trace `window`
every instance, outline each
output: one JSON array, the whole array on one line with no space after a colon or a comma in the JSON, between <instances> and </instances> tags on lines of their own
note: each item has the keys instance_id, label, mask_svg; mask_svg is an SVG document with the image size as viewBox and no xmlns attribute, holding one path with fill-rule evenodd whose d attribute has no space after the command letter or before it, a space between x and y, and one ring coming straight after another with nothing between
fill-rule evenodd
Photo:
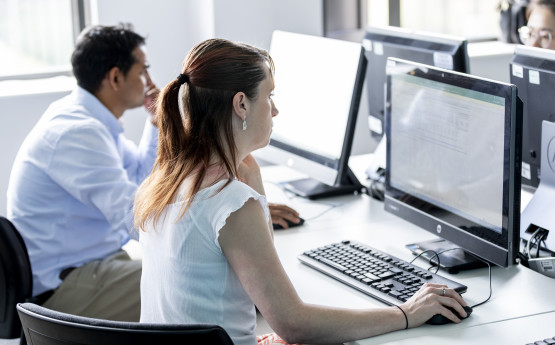
<instances>
[{"instance_id":1,"label":"window","mask_svg":"<svg viewBox=\"0 0 555 345\"><path fill-rule=\"evenodd\" d=\"M70 58L74 45L75 32L79 32L85 23L83 12L85 0L0 0L0 62L0 80L67 74L71 70Z\"/></svg>"},{"instance_id":2,"label":"window","mask_svg":"<svg viewBox=\"0 0 555 345\"><path fill-rule=\"evenodd\" d=\"M500 37L499 14L497 7L500 0L388 0L367 0L367 16L369 25L399 25L410 29L434 32L465 37L470 40L489 38L496 38Z\"/></svg>"}]
</instances>

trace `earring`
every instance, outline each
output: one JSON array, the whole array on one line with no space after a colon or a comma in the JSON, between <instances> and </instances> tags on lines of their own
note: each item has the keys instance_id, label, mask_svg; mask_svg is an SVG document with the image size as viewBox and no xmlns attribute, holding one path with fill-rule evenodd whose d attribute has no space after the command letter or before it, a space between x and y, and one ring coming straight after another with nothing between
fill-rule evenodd
<instances>
[{"instance_id":1,"label":"earring","mask_svg":"<svg viewBox=\"0 0 555 345\"><path fill-rule=\"evenodd\" d=\"M243 131L245 131L247 129L246 116L243 121L242 126Z\"/></svg>"}]
</instances>

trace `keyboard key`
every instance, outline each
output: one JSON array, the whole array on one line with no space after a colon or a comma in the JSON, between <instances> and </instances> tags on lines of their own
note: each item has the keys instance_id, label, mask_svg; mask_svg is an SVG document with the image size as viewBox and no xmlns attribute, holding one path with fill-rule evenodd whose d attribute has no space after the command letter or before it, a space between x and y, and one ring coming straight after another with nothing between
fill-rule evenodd
<instances>
[{"instance_id":1,"label":"keyboard key","mask_svg":"<svg viewBox=\"0 0 555 345\"><path fill-rule=\"evenodd\" d=\"M325 263L325 264L334 268L342 272L347 270L345 267L330 260L325 258L321 258L320 261L320 262Z\"/></svg>"}]
</instances>

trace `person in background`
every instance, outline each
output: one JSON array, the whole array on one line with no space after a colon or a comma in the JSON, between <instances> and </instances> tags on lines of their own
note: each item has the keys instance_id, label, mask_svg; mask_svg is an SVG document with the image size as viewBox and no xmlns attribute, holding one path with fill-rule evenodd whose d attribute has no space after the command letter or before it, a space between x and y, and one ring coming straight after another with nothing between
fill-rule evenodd
<instances>
[{"instance_id":1,"label":"person in background","mask_svg":"<svg viewBox=\"0 0 555 345\"><path fill-rule=\"evenodd\" d=\"M508 43L516 43L520 44L524 43L520 40L518 29L521 27L526 25L530 12L530 3L535 0L499 0L497 8L499 12L499 24L501 31L501 41Z\"/></svg>"},{"instance_id":2,"label":"person in background","mask_svg":"<svg viewBox=\"0 0 555 345\"><path fill-rule=\"evenodd\" d=\"M70 95L52 103L25 139L16 157L11 173L8 189L8 217L21 234L27 246L33 275L33 295L38 302L51 309L78 315L115 320L137 321L140 313L140 294L138 290L141 272L141 262L130 258L121 247L137 234L133 230L132 204L137 187L151 171L156 156L158 135L155 118L151 106L159 91L150 78L144 38L133 31L130 25L121 24L117 26L92 26L85 29L78 37L71 61L77 85ZM151 115L146 122L141 140L138 146L125 137L119 120L125 111L144 105Z\"/></svg>"},{"instance_id":3,"label":"person in background","mask_svg":"<svg viewBox=\"0 0 555 345\"><path fill-rule=\"evenodd\" d=\"M535 0L530 6L530 13L527 24L519 29L519 34L522 41L525 45L555 50L555 43L553 40L553 36L555 32L555 0Z\"/></svg>"},{"instance_id":4,"label":"person in background","mask_svg":"<svg viewBox=\"0 0 555 345\"><path fill-rule=\"evenodd\" d=\"M272 59L266 51L247 45L220 39L211 39L200 43L189 52L183 63L181 74L162 90L158 100L157 115L160 132L158 156L152 173L139 188L134 205L136 226L142 230L140 237L143 254L143 274L141 280L141 323L208 323L222 326L236 344L301 343L340 343L402 329L417 327L439 312L456 323L461 321L446 307L451 307L463 317L467 315L463 308L466 304L458 293L442 285L426 284L402 306L359 310L342 309L306 304L300 299L280 262L273 244L273 233L260 168L250 152L268 145L274 117L279 113L272 99L274 87ZM255 337L256 320L255 305L277 334Z\"/></svg>"}]
</instances>

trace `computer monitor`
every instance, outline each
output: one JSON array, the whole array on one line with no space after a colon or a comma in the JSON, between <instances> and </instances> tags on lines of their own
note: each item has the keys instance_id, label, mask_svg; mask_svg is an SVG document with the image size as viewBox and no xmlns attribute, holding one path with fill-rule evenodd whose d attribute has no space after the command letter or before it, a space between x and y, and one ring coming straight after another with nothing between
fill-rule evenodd
<instances>
[{"instance_id":1,"label":"computer monitor","mask_svg":"<svg viewBox=\"0 0 555 345\"><path fill-rule=\"evenodd\" d=\"M348 161L352 145L366 65L361 44L322 37L279 31L275 31L272 37L270 53L275 64L275 80L274 101L280 114L275 119L269 146L255 152L255 156L271 163L285 165L304 174L308 177L284 183L285 188L301 196L313 199L334 195L350 193L360 190L362 186L348 167Z\"/></svg>"},{"instance_id":2,"label":"computer monitor","mask_svg":"<svg viewBox=\"0 0 555 345\"><path fill-rule=\"evenodd\" d=\"M365 56L368 62L365 80L367 92L369 118L368 121L371 134L374 139L379 140L383 136L384 110L384 90L386 79L386 64L387 58L392 57L416 62L465 73L469 73L469 61L467 49L467 40L460 37L443 35L434 33L414 31L407 29L395 27L371 27L367 27L362 44L365 50Z\"/></svg>"},{"instance_id":3,"label":"computer monitor","mask_svg":"<svg viewBox=\"0 0 555 345\"><path fill-rule=\"evenodd\" d=\"M488 262L505 267L512 265L516 259L519 247L520 187L520 159L522 120L522 105L517 96L517 88L513 85L397 59L388 59L387 74L387 105L386 112L387 166L385 182L385 209L435 234L441 238Z\"/></svg>"},{"instance_id":4,"label":"computer monitor","mask_svg":"<svg viewBox=\"0 0 555 345\"><path fill-rule=\"evenodd\" d=\"M523 117L522 154L522 181L523 187L533 190L537 188L540 180L541 142L542 121L546 120L555 123L555 51L539 48L524 46L515 46L515 52L510 64L510 82L518 87L519 95L524 104Z\"/></svg>"}]
</instances>

